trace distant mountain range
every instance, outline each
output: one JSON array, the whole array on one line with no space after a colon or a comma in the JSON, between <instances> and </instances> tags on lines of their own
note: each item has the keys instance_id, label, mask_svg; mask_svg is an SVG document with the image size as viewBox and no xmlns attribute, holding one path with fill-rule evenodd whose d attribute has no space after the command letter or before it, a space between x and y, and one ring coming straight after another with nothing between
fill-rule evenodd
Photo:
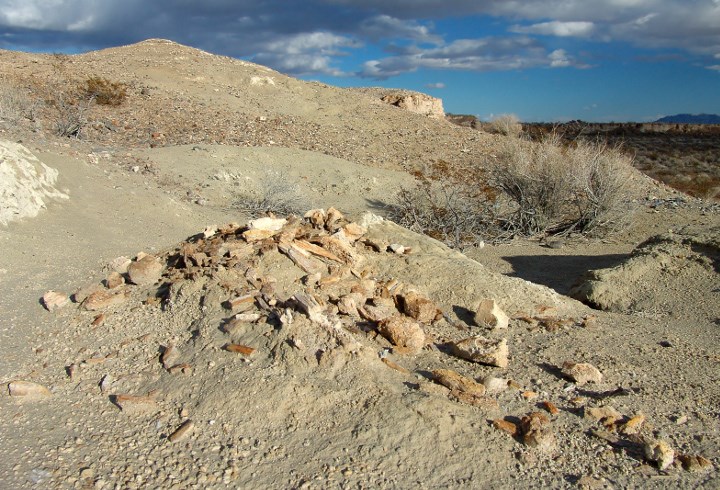
<instances>
[{"instance_id":1,"label":"distant mountain range","mask_svg":"<svg viewBox=\"0 0 720 490\"><path fill-rule=\"evenodd\" d=\"M720 124L720 116L715 114L676 114L678 115L665 116L654 122L661 123L686 124Z\"/></svg>"}]
</instances>

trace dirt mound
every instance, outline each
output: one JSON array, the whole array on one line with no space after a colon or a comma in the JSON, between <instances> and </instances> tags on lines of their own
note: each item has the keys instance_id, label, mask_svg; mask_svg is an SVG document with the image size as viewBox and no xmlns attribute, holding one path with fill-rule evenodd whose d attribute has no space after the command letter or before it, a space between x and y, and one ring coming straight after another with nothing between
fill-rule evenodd
<instances>
[{"instance_id":1,"label":"dirt mound","mask_svg":"<svg viewBox=\"0 0 720 490\"><path fill-rule=\"evenodd\" d=\"M37 483L71 481L103 487L113 481L164 487L178 481L187 486L304 487L350 484L406 487L415 483L463 486L490 479L501 489L517 486L516 456L525 466L521 486L543 477L556 486L568 470L579 478L594 464L596 439L603 440L641 458L646 445L650 462L674 462L671 446L640 432L646 416L605 406L603 399L634 394L633 388L620 388L612 365L571 362L564 348L554 355L543 344L574 342L575 360L587 360L599 321L583 305L528 282L495 274L444 245L370 214L353 223L334 209L309 211L304 219L266 217L241 225L214 226L164 252L114 259L102 283L84 286L71 295L78 307L65 307L62 293L45 294L44 300L60 327L56 334L82 348L38 350L38 361L49 367L63 365L66 376L30 373L29 379L15 379L8 385L13 399L28 399L27 408L72 401L76 424L64 427L75 436L45 454L75 461L37 468L29 477ZM563 453L562 473L543 464ZM576 388L590 381L598 391ZM711 462L693 458L706 471ZM490 473L466 462L479 461ZM592 429L602 419L605 430Z\"/></svg>"},{"instance_id":2,"label":"dirt mound","mask_svg":"<svg viewBox=\"0 0 720 490\"><path fill-rule=\"evenodd\" d=\"M691 230L685 229L680 232L654 236L639 245L625 262L612 268L592 271L569 293L574 297L595 307L618 312L639 312L664 315L680 315L689 314L691 307L696 315L699 307L703 314L713 319L720 318L719 302L710 300L720 289L720 229Z\"/></svg>"},{"instance_id":3,"label":"dirt mound","mask_svg":"<svg viewBox=\"0 0 720 490\"><path fill-rule=\"evenodd\" d=\"M26 148L21 144L0 140L0 225L6 225L10 222L24 218L37 216L41 209L45 207L45 199L69 199L68 195L55 188L58 172L41 162Z\"/></svg>"}]
</instances>

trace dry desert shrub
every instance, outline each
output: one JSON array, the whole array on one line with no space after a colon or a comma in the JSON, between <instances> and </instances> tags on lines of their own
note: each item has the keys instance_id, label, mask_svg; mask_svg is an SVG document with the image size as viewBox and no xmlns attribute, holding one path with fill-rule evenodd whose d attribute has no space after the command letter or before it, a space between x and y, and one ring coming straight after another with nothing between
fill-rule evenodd
<instances>
[{"instance_id":1,"label":"dry desert shrub","mask_svg":"<svg viewBox=\"0 0 720 490\"><path fill-rule=\"evenodd\" d=\"M488 128L489 132L502 135L519 137L522 134L523 128L517 116L513 114L505 114L507 115L502 115L495 118L490 122Z\"/></svg>"},{"instance_id":2,"label":"dry desert shrub","mask_svg":"<svg viewBox=\"0 0 720 490\"><path fill-rule=\"evenodd\" d=\"M489 162L493 185L509 200L509 212L505 214L503 228L522 235L603 232L620 225L628 210L627 197L630 178L631 160L617 147L611 147L603 143L592 143L580 140L570 145L564 145L560 137L553 133L536 143L517 138L507 138L503 140L500 150Z\"/></svg>"},{"instance_id":3,"label":"dry desert shrub","mask_svg":"<svg viewBox=\"0 0 720 490\"><path fill-rule=\"evenodd\" d=\"M581 141L571 145L563 145L559 136L553 134L537 143L515 137L504 137L498 152L488 161L487 172L451 169L446 162L436 162L426 173L416 173L417 184L415 188L401 188L388 212L389 218L408 228L435 238L454 248L462 248L486 241L500 241L516 236L553 235L575 233L600 235L621 227L629 215L628 188L630 182L631 160L615 147Z\"/></svg>"},{"instance_id":4,"label":"dry desert shrub","mask_svg":"<svg viewBox=\"0 0 720 490\"><path fill-rule=\"evenodd\" d=\"M62 137L80 137L82 130L88 121L88 115L91 101L80 97L72 91L65 91L61 90L53 93L50 97L46 98L46 104L50 111L50 121L55 134Z\"/></svg>"},{"instance_id":5,"label":"dry desert shrub","mask_svg":"<svg viewBox=\"0 0 720 490\"><path fill-rule=\"evenodd\" d=\"M418 233L422 233L438 240L451 247L461 249L479 244L490 237L497 238L501 231L497 229L494 208L495 192L484 184L483 176L477 174L470 179L465 172L452 169L448 163L441 160L433 164L425 173L416 172L415 176L417 183L415 187L403 187L398 191L393 204L388 207L388 217L399 224Z\"/></svg>"},{"instance_id":6,"label":"dry desert shrub","mask_svg":"<svg viewBox=\"0 0 720 490\"><path fill-rule=\"evenodd\" d=\"M119 106L127 98L127 87L124 83L115 82L99 77L95 76L87 79L85 82L84 90L86 98L93 99L96 103L100 105Z\"/></svg>"},{"instance_id":7,"label":"dry desert shrub","mask_svg":"<svg viewBox=\"0 0 720 490\"><path fill-rule=\"evenodd\" d=\"M5 86L0 89L0 120L14 124L19 122L24 119L31 121L36 119L40 104L37 100L18 88L10 86Z\"/></svg>"},{"instance_id":8,"label":"dry desert shrub","mask_svg":"<svg viewBox=\"0 0 720 490\"><path fill-rule=\"evenodd\" d=\"M233 203L232 207L241 211L252 218L272 213L279 215L300 215L312 207L293 181L284 172L266 174L258 183L256 187L238 196Z\"/></svg>"}]
</instances>

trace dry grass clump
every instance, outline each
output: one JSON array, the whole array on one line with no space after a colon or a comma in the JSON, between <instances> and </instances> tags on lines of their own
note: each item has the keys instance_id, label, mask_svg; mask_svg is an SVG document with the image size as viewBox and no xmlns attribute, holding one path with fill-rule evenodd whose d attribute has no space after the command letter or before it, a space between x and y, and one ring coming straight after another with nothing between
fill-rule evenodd
<instances>
[{"instance_id":1,"label":"dry grass clump","mask_svg":"<svg viewBox=\"0 0 720 490\"><path fill-rule=\"evenodd\" d=\"M495 118L489 123L488 128L489 132L502 135L519 137L523 133L523 128L517 116L513 114L505 114L507 115L502 115Z\"/></svg>"},{"instance_id":2,"label":"dry grass clump","mask_svg":"<svg viewBox=\"0 0 720 490\"><path fill-rule=\"evenodd\" d=\"M253 218L272 213L279 215L299 215L312 208L312 206L298 188L296 184L285 174L281 172L273 174L268 174L261 179L256 187L238 196L232 204L233 208L245 213L249 217Z\"/></svg>"},{"instance_id":3,"label":"dry grass clump","mask_svg":"<svg viewBox=\"0 0 720 490\"><path fill-rule=\"evenodd\" d=\"M118 106L127 98L127 85L117 82L113 82L104 78L95 76L88 78L85 82L84 90L86 98L95 100L97 104L101 105Z\"/></svg>"},{"instance_id":4,"label":"dry grass clump","mask_svg":"<svg viewBox=\"0 0 720 490\"><path fill-rule=\"evenodd\" d=\"M523 235L556 234L573 232L586 233L608 229L618 225L627 213L626 199L632 161L616 147L610 147L606 144L581 141L565 146L558 135L552 133L536 143L516 138L508 138L504 140L497 155L489 161L493 185L500 190L509 201L511 212L504 217L503 227Z\"/></svg>"}]
</instances>

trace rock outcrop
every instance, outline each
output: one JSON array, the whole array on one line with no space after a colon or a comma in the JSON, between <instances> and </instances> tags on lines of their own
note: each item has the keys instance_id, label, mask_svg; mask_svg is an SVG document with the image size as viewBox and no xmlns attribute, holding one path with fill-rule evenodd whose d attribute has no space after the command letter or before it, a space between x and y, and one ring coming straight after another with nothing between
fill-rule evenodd
<instances>
[{"instance_id":1,"label":"rock outcrop","mask_svg":"<svg viewBox=\"0 0 720 490\"><path fill-rule=\"evenodd\" d=\"M426 115L430 117L442 119L445 115L441 99L430 96L422 93L408 92L396 92L384 95L381 100L387 103L409 111L415 113Z\"/></svg>"},{"instance_id":2,"label":"rock outcrop","mask_svg":"<svg viewBox=\"0 0 720 490\"><path fill-rule=\"evenodd\" d=\"M25 147L21 144L0 140L0 225L6 225L10 222L27 217L35 217L45 205L45 200L53 198L67 199L69 196L54 187L58 177L58 171L49 167L41 162Z\"/></svg>"}]
</instances>

